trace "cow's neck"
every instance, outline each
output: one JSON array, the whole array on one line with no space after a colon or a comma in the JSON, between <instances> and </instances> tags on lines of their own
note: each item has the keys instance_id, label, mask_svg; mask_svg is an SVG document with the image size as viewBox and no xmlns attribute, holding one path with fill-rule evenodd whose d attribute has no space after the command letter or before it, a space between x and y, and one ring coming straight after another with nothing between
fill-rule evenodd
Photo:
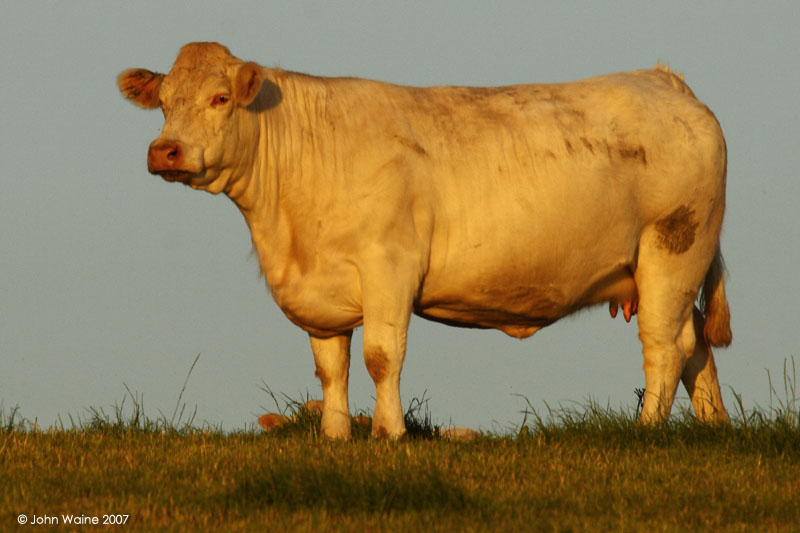
<instances>
[{"instance_id":1,"label":"cow's neck","mask_svg":"<svg viewBox=\"0 0 800 533\"><path fill-rule=\"evenodd\" d=\"M304 75L297 79L287 73L275 80L282 92L280 105L259 112L256 149L252 156L252 172L240 175L226 192L240 209L251 231L253 244L259 257L259 265L273 288L293 260L297 245L293 240L299 237L293 225L297 223L298 214L303 218L311 215L313 210L314 182L320 170L320 147L309 139L324 137L320 129L328 126L319 122L320 115L315 112L320 105L324 105L324 97L316 87L306 85Z\"/></svg>"},{"instance_id":2,"label":"cow's neck","mask_svg":"<svg viewBox=\"0 0 800 533\"><path fill-rule=\"evenodd\" d=\"M324 143L332 126L326 121L329 96L324 79L280 71L270 71L271 79L264 83L272 83L278 94L277 103L265 103L264 108L258 112L256 128L242 140L242 145L253 148L251 154L244 150L239 160L245 160L225 191L243 212L248 212L252 215L271 213L303 195L303 190L313 186L318 174L327 164L326 159L334 159L331 143ZM256 136L256 142L250 142Z\"/></svg>"}]
</instances>

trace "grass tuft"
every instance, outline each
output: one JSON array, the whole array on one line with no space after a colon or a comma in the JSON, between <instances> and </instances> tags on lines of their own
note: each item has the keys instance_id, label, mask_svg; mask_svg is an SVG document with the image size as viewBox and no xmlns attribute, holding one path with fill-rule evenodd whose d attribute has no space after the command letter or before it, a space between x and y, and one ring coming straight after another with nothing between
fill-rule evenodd
<instances>
[{"instance_id":1,"label":"grass tuft","mask_svg":"<svg viewBox=\"0 0 800 533\"><path fill-rule=\"evenodd\" d=\"M407 437L411 439L436 440L441 439L441 426L433 422L431 414L429 410L429 398L426 398L427 391L425 390L420 398L412 398L406 411L404 417L407 433Z\"/></svg>"},{"instance_id":2,"label":"grass tuft","mask_svg":"<svg viewBox=\"0 0 800 533\"><path fill-rule=\"evenodd\" d=\"M263 380L260 388L270 397L278 413L289 418L287 422L269 431L269 435L281 438L304 436L316 439L321 436L321 415L318 411L307 408L307 403L311 398L307 392L304 399L298 400L284 394L276 394ZM434 440L441 438L440 432L441 426L433 422L429 407L429 399L425 397L428 391L424 391L421 397L412 398L404 414L404 419L407 431L407 438L411 439ZM351 417L351 438L356 441L370 438L371 424L371 418L368 412L358 410L355 415Z\"/></svg>"},{"instance_id":3,"label":"grass tuft","mask_svg":"<svg viewBox=\"0 0 800 533\"><path fill-rule=\"evenodd\" d=\"M18 405L13 407L8 414L5 413L5 409L0 403L0 431L6 432L6 433L14 431L25 431L26 428L32 425L30 422L20 415L20 409Z\"/></svg>"}]
</instances>

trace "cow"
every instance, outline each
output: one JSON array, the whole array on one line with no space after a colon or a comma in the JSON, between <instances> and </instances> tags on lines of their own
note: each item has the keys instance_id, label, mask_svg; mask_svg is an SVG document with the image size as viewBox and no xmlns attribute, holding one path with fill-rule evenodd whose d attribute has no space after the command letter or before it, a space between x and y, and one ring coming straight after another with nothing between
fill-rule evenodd
<instances>
[{"instance_id":1,"label":"cow","mask_svg":"<svg viewBox=\"0 0 800 533\"><path fill-rule=\"evenodd\" d=\"M143 69L126 70L117 77L121 94L142 108L162 108L165 119L160 135L148 146L148 172L211 194L225 193L239 208L250 230L260 266L274 300L289 319L308 333L323 396L321 431L333 439L349 437L348 390L351 334L363 325L363 357L376 389L371 435L396 439L406 434L399 385L411 313L452 326L495 329L521 339L585 307L608 304L613 317L621 305L627 318L636 311L646 388L640 421L654 424L669 417L679 381L683 381L699 420L717 422L727 421L711 347L730 345L731 332L720 238L725 202L727 151L720 124L679 75L664 66L599 76L569 83L481 87L442 86L419 88L354 78L318 77L242 61L218 43L191 43L183 46L167 75Z\"/></svg>"}]
</instances>

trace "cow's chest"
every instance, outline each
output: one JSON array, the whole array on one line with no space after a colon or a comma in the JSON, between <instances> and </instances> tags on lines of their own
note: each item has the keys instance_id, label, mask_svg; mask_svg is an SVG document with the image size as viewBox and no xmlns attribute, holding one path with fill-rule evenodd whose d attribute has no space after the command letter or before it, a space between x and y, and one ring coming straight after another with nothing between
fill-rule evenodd
<instances>
[{"instance_id":1,"label":"cow's chest","mask_svg":"<svg viewBox=\"0 0 800 533\"><path fill-rule=\"evenodd\" d=\"M292 322L312 334L327 335L351 330L362 322L360 287L356 269L345 262L339 261L334 258L325 257L313 262L302 263L290 259L280 263L267 261L267 269L261 261L267 283L276 302L283 312Z\"/></svg>"}]
</instances>

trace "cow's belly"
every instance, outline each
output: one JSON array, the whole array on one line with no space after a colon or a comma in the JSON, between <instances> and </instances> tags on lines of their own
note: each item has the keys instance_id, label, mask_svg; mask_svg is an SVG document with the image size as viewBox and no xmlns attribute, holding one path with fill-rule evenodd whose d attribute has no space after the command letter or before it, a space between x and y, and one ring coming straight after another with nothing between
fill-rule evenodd
<instances>
[{"instance_id":1,"label":"cow's belly","mask_svg":"<svg viewBox=\"0 0 800 533\"><path fill-rule=\"evenodd\" d=\"M640 217L634 188L629 181L613 184L608 172L570 173L551 187L532 188L526 184L504 189L471 191L471 196L463 192L479 180L464 180L461 188L448 188L433 235L429 267L415 312L425 317L457 325L496 328L516 337L524 337L584 307L608 301L622 303L637 298L633 276L639 242L644 221ZM570 188L558 185L570 181ZM480 202L471 201L466 197L479 198Z\"/></svg>"},{"instance_id":2,"label":"cow's belly","mask_svg":"<svg viewBox=\"0 0 800 533\"><path fill-rule=\"evenodd\" d=\"M522 338L530 336L538 330L582 308L606 302L628 302L638 298L633 275L635 248L630 253L595 257L577 257L560 265L550 263L501 265L495 265L496 269L484 268L470 275L470 268L445 269L440 273L427 278L415 310L420 316L453 325L467 327L495 328L515 337Z\"/></svg>"}]
</instances>

